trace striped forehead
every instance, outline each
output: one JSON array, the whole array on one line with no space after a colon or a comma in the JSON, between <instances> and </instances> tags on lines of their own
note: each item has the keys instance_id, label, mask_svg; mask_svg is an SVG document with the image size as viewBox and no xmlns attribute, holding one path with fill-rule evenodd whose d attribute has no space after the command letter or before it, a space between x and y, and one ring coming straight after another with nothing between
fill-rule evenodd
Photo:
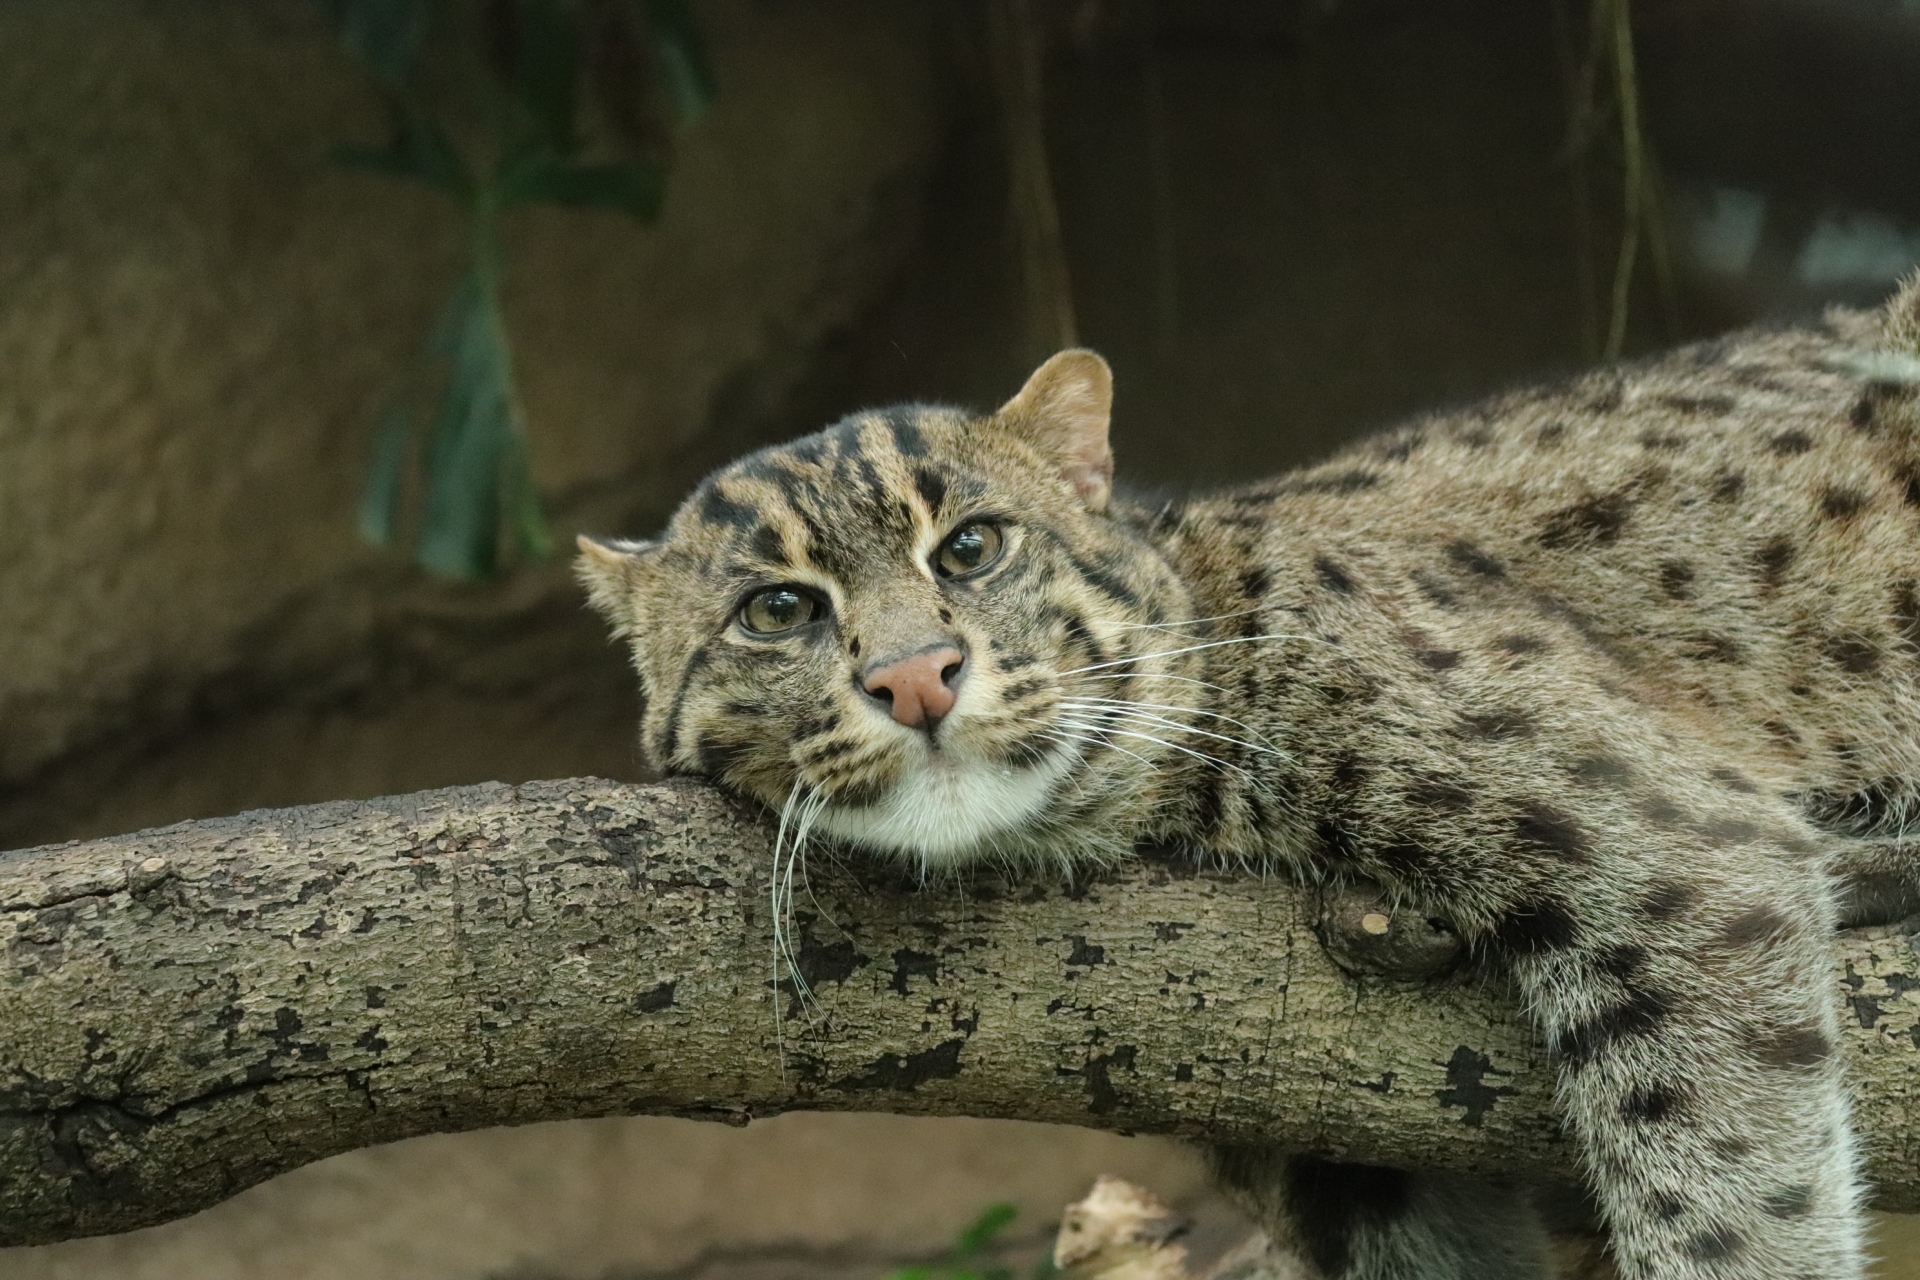
<instances>
[{"instance_id":1,"label":"striped forehead","mask_svg":"<svg viewBox=\"0 0 1920 1280\"><path fill-rule=\"evenodd\" d=\"M954 420L957 411L909 406L851 416L813 435L751 455L713 475L689 500L688 507L707 535L720 537L720 556L742 572L776 571L786 567L809 567L840 577L853 577L874 563L876 550L913 545L949 504L977 496L983 486L936 457L924 428L935 415Z\"/></svg>"}]
</instances>

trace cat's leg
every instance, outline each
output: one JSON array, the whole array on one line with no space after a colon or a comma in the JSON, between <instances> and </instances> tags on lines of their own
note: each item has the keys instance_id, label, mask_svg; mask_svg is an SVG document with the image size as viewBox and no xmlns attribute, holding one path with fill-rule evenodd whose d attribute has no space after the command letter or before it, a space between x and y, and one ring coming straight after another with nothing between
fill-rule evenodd
<instances>
[{"instance_id":1,"label":"cat's leg","mask_svg":"<svg viewBox=\"0 0 1920 1280\"><path fill-rule=\"evenodd\" d=\"M1839 1049L1840 996L1833 971L1835 843L1787 797L1728 767L1719 748L1690 738L1687 721L1630 699L1613 684L1541 665L1504 670L1477 683L1463 661L1457 680L1400 694L1411 710L1379 713L1343 744L1350 758L1329 775L1322 843L1331 862L1377 881L1423 912L1454 921L1464 939L1509 970L1557 1065L1560 1101L1625 1280L1862 1280L1863 1218Z\"/></svg>"},{"instance_id":2,"label":"cat's leg","mask_svg":"<svg viewBox=\"0 0 1920 1280\"><path fill-rule=\"evenodd\" d=\"M1820 871L1755 837L1750 857L1675 861L1658 857L1659 838L1651 834L1632 861L1661 871L1651 876L1596 865L1570 900L1579 904L1566 920L1517 919L1506 932L1519 951L1513 969L1559 1060L1561 1100L1582 1147L1623 1280L1858 1280L1864 1273L1860 1202L1841 1066L1829 947L1834 918L1830 887Z\"/></svg>"},{"instance_id":3,"label":"cat's leg","mask_svg":"<svg viewBox=\"0 0 1920 1280\"><path fill-rule=\"evenodd\" d=\"M1209 1153L1222 1184L1278 1245L1311 1264L1320 1280L1546 1280L1551 1277L1546 1232L1525 1193L1454 1175L1343 1164L1262 1147L1216 1147Z\"/></svg>"}]
</instances>

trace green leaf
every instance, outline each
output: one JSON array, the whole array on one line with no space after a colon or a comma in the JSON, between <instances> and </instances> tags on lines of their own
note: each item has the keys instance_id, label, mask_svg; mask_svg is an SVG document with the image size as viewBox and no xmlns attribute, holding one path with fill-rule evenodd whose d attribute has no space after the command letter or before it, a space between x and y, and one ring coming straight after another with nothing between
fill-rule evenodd
<instances>
[{"instance_id":1,"label":"green leaf","mask_svg":"<svg viewBox=\"0 0 1920 1280\"><path fill-rule=\"evenodd\" d=\"M419 388L444 366L433 426L421 465L422 511L415 553L418 562L439 575L482 579L496 573L504 544L526 558L549 555L554 543L533 483L512 374L511 356L490 278L479 265L464 274L447 300L423 344L422 353L383 416L360 513L361 532L381 546L395 540L411 430L407 410Z\"/></svg>"},{"instance_id":2,"label":"green leaf","mask_svg":"<svg viewBox=\"0 0 1920 1280\"><path fill-rule=\"evenodd\" d=\"M373 456L359 511L358 526L363 537L375 546L390 547L394 541L412 426L402 391L383 413L376 432Z\"/></svg>"},{"instance_id":3,"label":"green leaf","mask_svg":"<svg viewBox=\"0 0 1920 1280\"><path fill-rule=\"evenodd\" d=\"M677 112L683 124L692 124L703 118L712 107L717 91L699 31L684 0L647 0L646 11L653 32L655 53Z\"/></svg>"},{"instance_id":4,"label":"green leaf","mask_svg":"<svg viewBox=\"0 0 1920 1280\"><path fill-rule=\"evenodd\" d=\"M426 500L416 558L428 569L449 576L475 578L491 576L497 569L503 458L518 436L512 418L507 366L491 297L470 271L456 290L452 331L452 362L425 465Z\"/></svg>"},{"instance_id":5,"label":"green leaf","mask_svg":"<svg viewBox=\"0 0 1920 1280\"><path fill-rule=\"evenodd\" d=\"M408 81L417 61L425 25L420 0L333 0L332 6L342 45L387 89L397 91Z\"/></svg>"},{"instance_id":6,"label":"green leaf","mask_svg":"<svg viewBox=\"0 0 1920 1280\"><path fill-rule=\"evenodd\" d=\"M391 140L385 148L345 146L334 149L335 162L392 175L416 178L464 199L470 196L474 187L471 176L449 137L430 115L395 98L391 103Z\"/></svg>"},{"instance_id":7,"label":"green leaf","mask_svg":"<svg viewBox=\"0 0 1920 1280\"><path fill-rule=\"evenodd\" d=\"M977 1253L989 1246L999 1234L1016 1218L1018 1210L1012 1203L998 1202L988 1207L975 1222L957 1237L955 1247L955 1257L965 1258Z\"/></svg>"},{"instance_id":8,"label":"green leaf","mask_svg":"<svg viewBox=\"0 0 1920 1280\"><path fill-rule=\"evenodd\" d=\"M534 135L544 147L560 157L571 156L576 151L575 118L580 48L579 32L571 11L556 0L521 0L521 41L517 88Z\"/></svg>"},{"instance_id":9,"label":"green leaf","mask_svg":"<svg viewBox=\"0 0 1920 1280\"><path fill-rule=\"evenodd\" d=\"M552 553L554 540L533 484L524 434L516 429L503 459L503 481L506 497L505 515L514 544L521 554L530 558L544 558Z\"/></svg>"},{"instance_id":10,"label":"green leaf","mask_svg":"<svg viewBox=\"0 0 1920 1280\"><path fill-rule=\"evenodd\" d=\"M1053 1280L1059 1274L1059 1270L1054 1261L1053 1250L1051 1247L1034 1263L1031 1274L1031 1280Z\"/></svg>"},{"instance_id":11,"label":"green leaf","mask_svg":"<svg viewBox=\"0 0 1920 1280\"><path fill-rule=\"evenodd\" d=\"M545 202L577 207L599 207L619 210L645 223L657 217L664 190L664 175L660 167L646 160L604 165L570 165L546 156L524 155L504 168L498 184L503 206Z\"/></svg>"}]
</instances>

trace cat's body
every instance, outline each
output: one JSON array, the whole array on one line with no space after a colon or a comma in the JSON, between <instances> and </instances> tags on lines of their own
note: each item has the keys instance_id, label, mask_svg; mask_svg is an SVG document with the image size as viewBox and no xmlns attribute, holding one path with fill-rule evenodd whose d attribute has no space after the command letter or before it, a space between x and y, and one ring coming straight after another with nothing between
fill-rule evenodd
<instances>
[{"instance_id":1,"label":"cat's body","mask_svg":"<svg viewBox=\"0 0 1920 1280\"><path fill-rule=\"evenodd\" d=\"M1215 497L1154 509L1108 501L1106 368L1085 352L1058 356L992 419L918 405L862 416L716 473L655 544L589 544L582 566L597 603L632 640L649 703L642 738L663 768L709 774L854 844L943 866L988 856L1110 859L1148 836L1313 877L1365 876L1456 927L1510 970L1560 1060L1563 1098L1626 1277L1859 1277L1863 1244L1826 960L1838 875L1901 885L1920 859L1902 841L1920 789L1920 290L1908 289L1881 316L1835 315L1820 329L1749 334L1418 422L1313 469ZM1222 1155L1223 1173L1331 1278L1538 1275L1537 1236L1520 1201L1468 1185L1238 1151Z\"/></svg>"}]
</instances>

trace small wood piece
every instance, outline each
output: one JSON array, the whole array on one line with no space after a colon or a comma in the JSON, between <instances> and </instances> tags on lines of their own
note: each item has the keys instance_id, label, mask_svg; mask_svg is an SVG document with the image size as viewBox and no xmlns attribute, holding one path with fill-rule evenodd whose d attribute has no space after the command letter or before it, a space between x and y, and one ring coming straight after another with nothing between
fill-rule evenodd
<instances>
[{"instance_id":1,"label":"small wood piece","mask_svg":"<svg viewBox=\"0 0 1920 1280\"><path fill-rule=\"evenodd\" d=\"M1085 1198L1065 1208L1056 1238L1054 1264L1070 1280L1307 1280L1308 1273L1293 1253L1275 1247L1263 1232L1241 1223L1233 1238L1194 1248L1187 1234L1190 1224L1147 1189L1112 1175L1102 1175Z\"/></svg>"}]
</instances>

